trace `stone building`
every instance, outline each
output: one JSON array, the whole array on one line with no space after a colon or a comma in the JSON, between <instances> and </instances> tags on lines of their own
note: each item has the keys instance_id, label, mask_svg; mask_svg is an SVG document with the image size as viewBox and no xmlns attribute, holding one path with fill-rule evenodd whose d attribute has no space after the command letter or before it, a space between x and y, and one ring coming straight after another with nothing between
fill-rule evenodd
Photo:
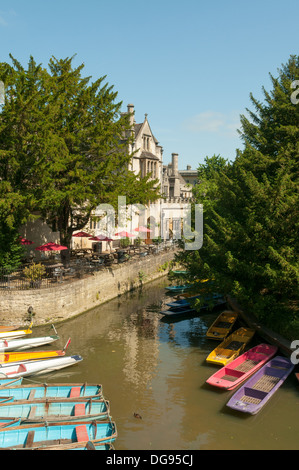
<instances>
[{"instance_id":1,"label":"stone building","mask_svg":"<svg viewBox=\"0 0 299 470\"><path fill-rule=\"evenodd\" d=\"M192 189L198 180L196 170L192 170L190 165L187 166L187 170L178 170L178 164L179 158L177 153L172 153L172 161L167 165L163 165L162 190L162 194L167 201L172 202L188 202L192 197Z\"/></svg>"},{"instance_id":2,"label":"stone building","mask_svg":"<svg viewBox=\"0 0 299 470\"><path fill-rule=\"evenodd\" d=\"M140 173L141 177L144 177L150 173L153 179L158 179L160 184L162 180L162 165L163 149L153 134L147 118L147 114L145 114L144 122L136 123L135 118L134 104L129 104L127 107L127 113L130 114L130 120L133 137L133 143L128 151L134 152L130 166L130 170L137 174Z\"/></svg>"},{"instance_id":3,"label":"stone building","mask_svg":"<svg viewBox=\"0 0 299 470\"><path fill-rule=\"evenodd\" d=\"M186 170L179 170L179 157L177 153L172 153L172 161L167 165L163 164L163 148L153 134L146 114L143 122L136 124L134 104L127 104L127 112L130 116L131 127L133 136L133 143L128 150L134 154L130 165L130 169L143 177L150 173L153 179L158 179L161 187L161 200L178 202L192 199L192 188L197 181L197 172L188 165Z\"/></svg>"}]
</instances>

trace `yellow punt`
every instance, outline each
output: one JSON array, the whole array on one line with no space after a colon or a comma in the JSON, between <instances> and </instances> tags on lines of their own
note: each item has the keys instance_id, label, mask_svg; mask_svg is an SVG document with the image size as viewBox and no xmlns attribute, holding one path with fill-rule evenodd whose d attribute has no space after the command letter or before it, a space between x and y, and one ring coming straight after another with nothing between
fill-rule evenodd
<instances>
[{"instance_id":1,"label":"yellow punt","mask_svg":"<svg viewBox=\"0 0 299 470\"><path fill-rule=\"evenodd\" d=\"M226 338L221 344L212 351L206 359L207 362L212 363L218 365L224 366L228 364L244 351L245 347L252 338L255 332L254 329L246 328L240 328Z\"/></svg>"},{"instance_id":2,"label":"yellow punt","mask_svg":"<svg viewBox=\"0 0 299 470\"><path fill-rule=\"evenodd\" d=\"M64 350L55 350L53 351L46 351L24 352L16 352L0 353L0 362L1 364L5 363L18 362L33 360L38 360L55 357L62 356L66 355Z\"/></svg>"},{"instance_id":3,"label":"yellow punt","mask_svg":"<svg viewBox=\"0 0 299 470\"><path fill-rule=\"evenodd\" d=\"M0 335L0 339L2 338L6 339L11 338L9 339L16 338L27 335L32 333L31 326L32 328L32 324L31 322L28 329L18 330L6 330L8 331L1 330Z\"/></svg>"},{"instance_id":4,"label":"yellow punt","mask_svg":"<svg viewBox=\"0 0 299 470\"><path fill-rule=\"evenodd\" d=\"M238 315L237 313L232 311L226 310L221 313L208 329L206 333L207 338L211 339L222 340L230 333L237 319Z\"/></svg>"}]
</instances>

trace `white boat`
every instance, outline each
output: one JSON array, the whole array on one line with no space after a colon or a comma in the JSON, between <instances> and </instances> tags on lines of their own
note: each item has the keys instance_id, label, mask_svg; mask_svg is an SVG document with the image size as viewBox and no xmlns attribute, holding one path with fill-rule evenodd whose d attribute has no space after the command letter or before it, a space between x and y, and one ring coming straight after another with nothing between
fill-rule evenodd
<instances>
[{"instance_id":1,"label":"white boat","mask_svg":"<svg viewBox=\"0 0 299 470\"><path fill-rule=\"evenodd\" d=\"M83 360L82 356L76 355L71 356L62 356L51 359L36 360L32 361L7 363L0 366L0 379L14 378L34 375L39 375L55 371L66 367L71 366Z\"/></svg>"},{"instance_id":2,"label":"white boat","mask_svg":"<svg viewBox=\"0 0 299 470\"><path fill-rule=\"evenodd\" d=\"M0 331L0 338L2 339L6 339L10 338L10 339L14 338L18 338L23 336L28 335L32 333L31 326L32 328L32 322L27 329L23 329L3 330Z\"/></svg>"},{"instance_id":3,"label":"white boat","mask_svg":"<svg viewBox=\"0 0 299 470\"><path fill-rule=\"evenodd\" d=\"M20 351L35 347L43 346L43 345L51 343L59 339L59 336L53 335L54 336L49 336L32 338L28 338L0 339L0 352L11 351Z\"/></svg>"}]
</instances>

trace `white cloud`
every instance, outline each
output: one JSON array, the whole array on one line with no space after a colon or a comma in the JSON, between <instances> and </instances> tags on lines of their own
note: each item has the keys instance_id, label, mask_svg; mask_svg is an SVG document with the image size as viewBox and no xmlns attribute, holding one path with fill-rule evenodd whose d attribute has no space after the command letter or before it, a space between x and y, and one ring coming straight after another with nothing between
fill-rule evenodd
<instances>
[{"instance_id":1,"label":"white cloud","mask_svg":"<svg viewBox=\"0 0 299 470\"><path fill-rule=\"evenodd\" d=\"M190 132L195 133L203 133L201 132L210 133L216 133L232 137L236 137L237 133L237 130L240 126L240 122L239 113L235 112L231 112L227 114L215 111L204 111L184 121L183 125L184 129Z\"/></svg>"}]
</instances>

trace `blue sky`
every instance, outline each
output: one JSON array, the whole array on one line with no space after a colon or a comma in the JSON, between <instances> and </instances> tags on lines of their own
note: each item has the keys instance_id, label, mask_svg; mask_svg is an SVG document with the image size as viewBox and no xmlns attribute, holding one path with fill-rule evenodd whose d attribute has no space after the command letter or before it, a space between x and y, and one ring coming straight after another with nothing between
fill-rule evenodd
<instances>
[{"instance_id":1,"label":"blue sky","mask_svg":"<svg viewBox=\"0 0 299 470\"><path fill-rule=\"evenodd\" d=\"M70 57L76 54L74 65L85 64L83 73L95 79L107 74L107 82L115 88L125 111L128 103L134 103L136 122L142 122L146 112L154 134L164 149L164 163L170 163L172 151L179 154L179 168L184 169L188 163L195 169L208 156L219 154L230 160L235 159L236 148L243 148L236 130L240 125L239 115L245 113L246 107L252 108L249 97L250 91L257 99L262 99L262 88L271 89L269 74L277 75L277 69L286 62L291 54L298 54L299 31L299 0L250 0L216 0L212 1L194 0L125 0L25 0L0 0L0 22L1 62L10 62L9 52L23 64L27 64L30 55L45 66L52 55L58 58Z\"/></svg>"}]
</instances>

